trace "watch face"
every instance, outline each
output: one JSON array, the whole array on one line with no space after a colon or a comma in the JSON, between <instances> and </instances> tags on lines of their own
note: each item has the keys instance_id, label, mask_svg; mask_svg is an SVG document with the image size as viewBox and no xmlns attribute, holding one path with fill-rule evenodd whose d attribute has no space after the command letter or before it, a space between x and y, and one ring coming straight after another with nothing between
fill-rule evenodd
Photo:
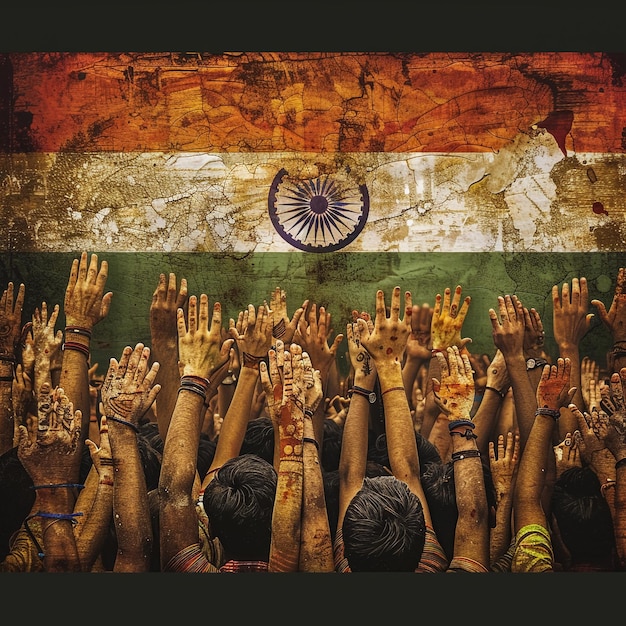
<instances>
[{"instance_id":1,"label":"watch face","mask_svg":"<svg viewBox=\"0 0 626 626\"><path fill-rule=\"evenodd\" d=\"M376 400L376 394L373 392L369 394L369 402L373 404Z\"/></svg>"},{"instance_id":2,"label":"watch face","mask_svg":"<svg viewBox=\"0 0 626 626\"><path fill-rule=\"evenodd\" d=\"M283 168L278 172L271 186L268 198L268 208L270 217L275 229L282 238L296 248L309 252L324 253L338 250L349 244L360 234L367 220L369 209L369 194L366 186L357 184L344 174L326 175L305 179L289 177L287 170Z\"/></svg>"},{"instance_id":3,"label":"watch face","mask_svg":"<svg viewBox=\"0 0 626 626\"><path fill-rule=\"evenodd\" d=\"M535 359L531 358L530 358L526 360L527 369L532 369L536 366L536 362Z\"/></svg>"}]
</instances>

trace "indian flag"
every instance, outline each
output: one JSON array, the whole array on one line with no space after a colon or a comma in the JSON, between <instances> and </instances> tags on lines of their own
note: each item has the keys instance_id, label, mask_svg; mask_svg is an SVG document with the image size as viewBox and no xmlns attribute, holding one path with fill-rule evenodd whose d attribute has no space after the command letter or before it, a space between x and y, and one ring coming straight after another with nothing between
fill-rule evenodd
<instances>
[{"instance_id":1,"label":"indian flag","mask_svg":"<svg viewBox=\"0 0 626 626\"><path fill-rule=\"evenodd\" d=\"M625 265L626 95L624 55L588 52L478 53L254 52L250 53L154 52L22 52L0 54L0 283L26 283L26 316L43 301L61 304L72 259L85 249L110 262L107 288L115 292L111 312L94 333L94 360L105 363L129 344L150 340L148 317L151 298L161 272L188 278L190 294L206 293L223 304L226 321L249 303L260 305L277 285L285 289L291 313L307 298L330 310L335 332L343 332L353 309L373 311L375 291L399 285L413 294L414 303L434 302L435 294L460 283L472 302L463 335L473 337L472 351L493 353L488 312L500 294L513 293L540 312L553 355L551 286L586 275L592 297L610 304L618 268ZM590 331L581 349L603 365L610 336L601 328Z\"/></svg>"}]
</instances>

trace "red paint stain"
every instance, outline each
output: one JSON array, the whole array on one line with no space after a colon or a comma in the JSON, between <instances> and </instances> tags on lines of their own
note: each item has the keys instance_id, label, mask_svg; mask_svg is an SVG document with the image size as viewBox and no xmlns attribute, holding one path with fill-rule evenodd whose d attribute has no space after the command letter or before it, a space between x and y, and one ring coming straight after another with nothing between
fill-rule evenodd
<instances>
[{"instance_id":1,"label":"red paint stain","mask_svg":"<svg viewBox=\"0 0 626 626\"><path fill-rule=\"evenodd\" d=\"M565 145L565 140L567 135L571 130L574 116L573 111L553 111L548 115L546 119L538 123L537 127L546 129L549 133L553 135L559 147L565 156L567 156Z\"/></svg>"},{"instance_id":2,"label":"red paint stain","mask_svg":"<svg viewBox=\"0 0 626 626\"><path fill-rule=\"evenodd\" d=\"M392 353L393 352L392 348L387 348L386 353L388 355Z\"/></svg>"},{"instance_id":3,"label":"red paint stain","mask_svg":"<svg viewBox=\"0 0 626 626\"><path fill-rule=\"evenodd\" d=\"M592 209L595 214L599 215L603 214L608 215L608 213L601 202L595 201L592 206Z\"/></svg>"}]
</instances>

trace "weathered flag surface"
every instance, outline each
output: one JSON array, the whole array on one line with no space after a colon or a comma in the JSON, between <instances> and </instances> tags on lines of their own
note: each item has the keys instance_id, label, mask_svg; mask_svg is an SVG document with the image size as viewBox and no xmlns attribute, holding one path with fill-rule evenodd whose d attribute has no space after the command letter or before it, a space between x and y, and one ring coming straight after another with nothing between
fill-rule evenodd
<instances>
[{"instance_id":1,"label":"weathered flag surface","mask_svg":"<svg viewBox=\"0 0 626 626\"><path fill-rule=\"evenodd\" d=\"M343 332L352 309L373 311L376 288L410 290L416 303L433 302L436 293L460 283L472 302L464 330L476 352L494 353L487 311L501 294L513 293L540 312L548 335L547 348L556 355L551 337L551 286L585 275L592 295L610 304L618 268L626 264L626 55L588 52L487 53L365 53L298 52L206 53L21 52L0 54L0 283L25 282L28 314L43 301L61 304L71 261L82 250L96 253L111 265L107 287L114 292L113 307L94 335L94 358L103 363L137 341L149 342L148 310L160 271L188 278L190 293L205 293L222 303L227 319L249 304L260 305L276 285L286 289L290 312L306 298L329 308L336 332ZM599 326L584 339L583 350L602 363L611 337Z\"/></svg>"}]
</instances>

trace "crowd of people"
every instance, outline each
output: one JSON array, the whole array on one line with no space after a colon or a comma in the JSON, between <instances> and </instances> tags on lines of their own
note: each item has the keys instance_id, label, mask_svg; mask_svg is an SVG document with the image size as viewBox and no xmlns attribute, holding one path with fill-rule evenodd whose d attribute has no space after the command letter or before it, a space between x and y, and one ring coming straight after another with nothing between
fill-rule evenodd
<instances>
[{"instance_id":1,"label":"crowd of people","mask_svg":"<svg viewBox=\"0 0 626 626\"><path fill-rule=\"evenodd\" d=\"M552 287L552 325L557 354L546 353L542 317L513 293L497 297L484 324L494 341L492 354L475 354L462 326L472 303L459 284L433 296L433 303L414 304L410 291L375 292L372 311L354 311L343 333L333 333L330 312L312 297L290 312L285 286L275 288L262 303L250 304L235 319L223 320L219 294L189 294L186 278L162 272L146 309L151 335L111 357L104 373L91 360L91 342L116 299L106 288L108 262L84 251L71 264L63 305L43 302L32 313L23 310L26 285L6 284L0 303L0 572L320 572L504 573L625 571L626 559L626 268L618 269L612 303L590 300L584 276ZM598 363L579 350L596 314L613 342L605 363ZM336 354L345 337L350 371L342 376Z\"/></svg>"}]
</instances>

